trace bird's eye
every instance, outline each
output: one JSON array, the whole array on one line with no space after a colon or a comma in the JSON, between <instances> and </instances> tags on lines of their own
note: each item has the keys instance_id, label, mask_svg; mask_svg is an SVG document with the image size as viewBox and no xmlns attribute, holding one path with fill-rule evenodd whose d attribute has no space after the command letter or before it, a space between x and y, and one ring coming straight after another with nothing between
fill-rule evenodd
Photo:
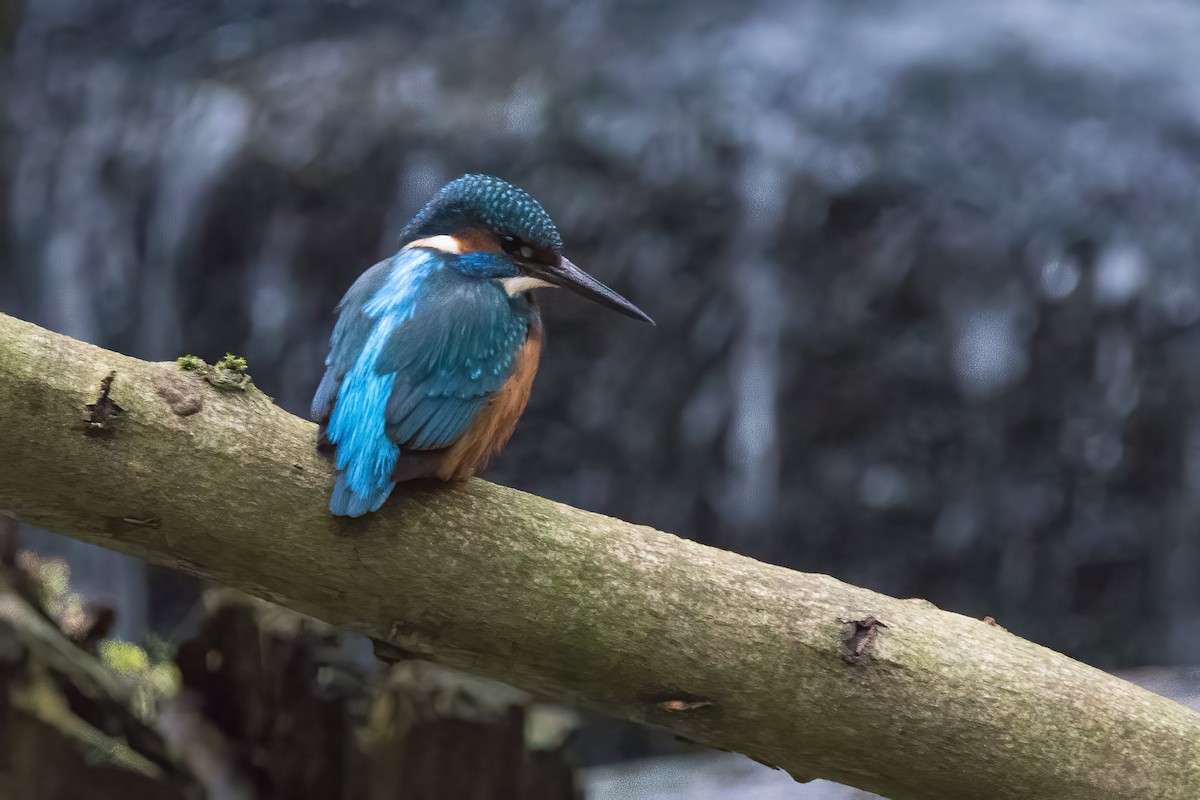
<instances>
[{"instance_id":1,"label":"bird's eye","mask_svg":"<svg viewBox=\"0 0 1200 800\"><path fill-rule=\"evenodd\" d=\"M529 260L535 255L535 249L510 235L504 235L501 240L502 249L507 253L523 260Z\"/></svg>"}]
</instances>

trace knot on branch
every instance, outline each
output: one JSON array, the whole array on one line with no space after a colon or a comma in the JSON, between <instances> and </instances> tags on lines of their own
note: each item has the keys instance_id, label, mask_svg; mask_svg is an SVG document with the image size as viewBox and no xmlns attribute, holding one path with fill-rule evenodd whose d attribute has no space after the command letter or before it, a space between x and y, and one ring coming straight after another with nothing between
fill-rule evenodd
<instances>
[{"instance_id":1,"label":"knot on branch","mask_svg":"<svg viewBox=\"0 0 1200 800\"><path fill-rule=\"evenodd\" d=\"M196 382L177 378L173 375L158 375L155 379L155 387L159 396L163 398L174 413L181 417L187 417L200 412L203 408L203 396Z\"/></svg>"},{"instance_id":2,"label":"knot on branch","mask_svg":"<svg viewBox=\"0 0 1200 800\"><path fill-rule=\"evenodd\" d=\"M657 703L657 707L662 710L671 713L679 713L691 711L711 706L713 705L712 701L703 699L697 700L672 699L661 701Z\"/></svg>"},{"instance_id":3,"label":"knot on branch","mask_svg":"<svg viewBox=\"0 0 1200 800\"><path fill-rule=\"evenodd\" d=\"M395 622L391 629L386 643L391 648L384 648L382 656L380 648L376 646L376 653L384 660L388 660L388 656L395 655L394 651L398 651L409 658L419 658L433 656L436 652L436 644L438 636L435 632L419 629L413 626L400 622Z\"/></svg>"}]
</instances>

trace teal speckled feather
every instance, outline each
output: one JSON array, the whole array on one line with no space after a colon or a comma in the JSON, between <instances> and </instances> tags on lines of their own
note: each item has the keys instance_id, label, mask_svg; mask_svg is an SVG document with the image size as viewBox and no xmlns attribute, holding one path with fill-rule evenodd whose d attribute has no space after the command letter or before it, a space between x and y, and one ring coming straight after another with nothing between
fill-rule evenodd
<instances>
[{"instance_id":1,"label":"teal speckled feather","mask_svg":"<svg viewBox=\"0 0 1200 800\"><path fill-rule=\"evenodd\" d=\"M523 190L501 179L485 175L472 174L460 177L443 187L434 198L409 224L401 235L402 242L417 238L431 230L452 231L465 224L478 225L497 233L511 234L537 247L557 253L562 252L562 239L553 221L538 201Z\"/></svg>"}]
</instances>

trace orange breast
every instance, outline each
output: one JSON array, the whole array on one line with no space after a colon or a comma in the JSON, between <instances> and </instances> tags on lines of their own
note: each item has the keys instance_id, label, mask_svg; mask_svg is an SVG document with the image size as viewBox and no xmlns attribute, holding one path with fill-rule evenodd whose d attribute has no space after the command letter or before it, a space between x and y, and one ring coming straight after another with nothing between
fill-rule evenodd
<instances>
[{"instance_id":1,"label":"orange breast","mask_svg":"<svg viewBox=\"0 0 1200 800\"><path fill-rule=\"evenodd\" d=\"M539 321L531 326L528 338L517 355L513 372L505 384L495 393L464 434L449 447L438 468L437 477L445 481L466 480L484 468L510 438L528 401L539 361L542 344L542 329Z\"/></svg>"}]
</instances>

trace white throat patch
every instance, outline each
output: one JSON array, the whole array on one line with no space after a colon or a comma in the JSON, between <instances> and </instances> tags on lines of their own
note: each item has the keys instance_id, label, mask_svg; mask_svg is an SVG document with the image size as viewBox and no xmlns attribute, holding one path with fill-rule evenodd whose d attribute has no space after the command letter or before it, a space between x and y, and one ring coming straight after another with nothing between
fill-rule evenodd
<instances>
[{"instance_id":1,"label":"white throat patch","mask_svg":"<svg viewBox=\"0 0 1200 800\"><path fill-rule=\"evenodd\" d=\"M509 296L513 297L523 292L537 288L552 287L555 285L536 277L530 276L518 276L508 278L498 279Z\"/></svg>"}]
</instances>

